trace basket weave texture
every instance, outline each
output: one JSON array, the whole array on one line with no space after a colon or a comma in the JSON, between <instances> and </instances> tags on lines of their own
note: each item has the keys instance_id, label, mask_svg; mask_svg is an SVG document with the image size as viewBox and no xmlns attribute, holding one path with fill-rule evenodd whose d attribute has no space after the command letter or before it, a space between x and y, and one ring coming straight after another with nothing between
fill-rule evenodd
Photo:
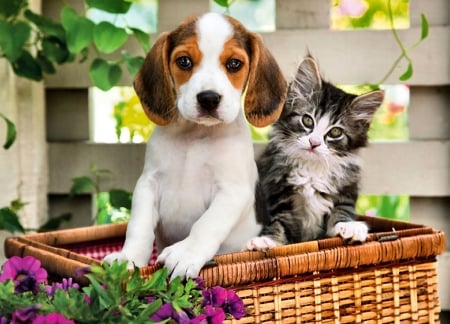
<instances>
[{"instance_id":1,"label":"basket weave texture","mask_svg":"<svg viewBox=\"0 0 450 324\"><path fill-rule=\"evenodd\" d=\"M339 238L331 238L277 247L266 252L240 252L216 256L212 262L203 268L200 274L208 286L220 285L233 288L243 300L248 314L239 320L226 320L229 323L439 323L439 307L436 256L444 251L446 243L444 233L425 226L370 217L359 217L368 223L371 232L366 243L358 245L348 245ZM99 262L104 255L120 249L125 238L126 224L113 224L13 237L5 241L6 256L19 256L32 255L40 259L44 267L52 274L63 277L73 277L75 269ZM140 268L141 276L148 278L158 269L159 265Z\"/></svg>"}]
</instances>

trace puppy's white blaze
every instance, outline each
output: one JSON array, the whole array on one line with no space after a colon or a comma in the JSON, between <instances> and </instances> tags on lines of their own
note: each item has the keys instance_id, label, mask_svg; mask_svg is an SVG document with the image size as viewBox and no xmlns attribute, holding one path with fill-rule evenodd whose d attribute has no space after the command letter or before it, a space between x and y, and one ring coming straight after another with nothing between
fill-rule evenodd
<instances>
[{"instance_id":1,"label":"puppy's white blaze","mask_svg":"<svg viewBox=\"0 0 450 324\"><path fill-rule=\"evenodd\" d=\"M180 91L181 95L178 102L180 110L184 117L202 124L209 126L222 122L229 123L235 120L240 111L240 105L241 89L235 89L231 84L224 70L221 66L219 58L224 49L224 43L233 36L233 26L222 16L215 13L208 13L198 19L197 26L198 46L203 55L200 64L198 68L187 83L180 87ZM199 109L196 98L198 93L206 90L211 90L220 94L222 98L217 113L217 118L204 117Z\"/></svg>"},{"instance_id":2,"label":"puppy's white blaze","mask_svg":"<svg viewBox=\"0 0 450 324\"><path fill-rule=\"evenodd\" d=\"M199 19L197 24L198 32L198 40L199 48L204 55L202 65L210 67L214 66L220 69L218 60L219 56L223 50L225 42L233 35L233 29L231 24L221 15L214 13L209 13L204 15Z\"/></svg>"}]
</instances>

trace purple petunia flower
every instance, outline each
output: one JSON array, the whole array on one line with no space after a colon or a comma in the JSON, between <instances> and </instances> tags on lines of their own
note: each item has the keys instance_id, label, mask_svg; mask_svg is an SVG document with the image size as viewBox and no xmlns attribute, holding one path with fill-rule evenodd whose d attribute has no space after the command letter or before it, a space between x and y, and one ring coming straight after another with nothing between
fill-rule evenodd
<instances>
[{"instance_id":1,"label":"purple petunia flower","mask_svg":"<svg viewBox=\"0 0 450 324\"><path fill-rule=\"evenodd\" d=\"M234 318L239 319L241 319L246 313L245 307L243 302L242 300L233 290L229 289L227 292L227 298L225 302L222 306L225 312L226 313L231 314Z\"/></svg>"},{"instance_id":2,"label":"purple petunia flower","mask_svg":"<svg viewBox=\"0 0 450 324\"><path fill-rule=\"evenodd\" d=\"M51 314L41 315L37 316L32 322L32 324L75 324L74 320L69 320L64 317L64 315L57 313L49 313Z\"/></svg>"},{"instance_id":3,"label":"purple petunia flower","mask_svg":"<svg viewBox=\"0 0 450 324\"><path fill-rule=\"evenodd\" d=\"M198 277L194 279L194 281L199 289L203 291L206 289L205 281L202 278Z\"/></svg>"},{"instance_id":4,"label":"purple petunia flower","mask_svg":"<svg viewBox=\"0 0 450 324\"><path fill-rule=\"evenodd\" d=\"M219 286L215 286L203 292L204 301L203 299L203 306L209 305L213 307L218 307L223 308L224 312L230 314L237 319L241 318L246 314L245 308L243 302L240 298L234 291L230 289L228 290L224 288Z\"/></svg>"},{"instance_id":5,"label":"purple petunia flower","mask_svg":"<svg viewBox=\"0 0 450 324\"><path fill-rule=\"evenodd\" d=\"M12 315L12 323L16 324L29 323L33 321L36 317L37 316L37 312L40 308L40 306L38 305L32 305L32 306L21 308L16 310Z\"/></svg>"},{"instance_id":6,"label":"purple petunia flower","mask_svg":"<svg viewBox=\"0 0 450 324\"><path fill-rule=\"evenodd\" d=\"M204 301L203 299L203 306L210 305L214 307L222 307L223 303L226 301L227 295L227 290L224 288L219 286L215 286L203 292Z\"/></svg>"},{"instance_id":7,"label":"purple petunia flower","mask_svg":"<svg viewBox=\"0 0 450 324\"><path fill-rule=\"evenodd\" d=\"M67 292L71 288L79 289L81 287L76 283L74 283L72 278L63 278L61 283L54 283L51 285L46 285L45 288L46 291L49 296L54 296L56 290L63 290Z\"/></svg>"},{"instance_id":8,"label":"purple petunia flower","mask_svg":"<svg viewBox=\"0 0 450 324\"><path fill-rule=\"evenodd\" d=\"M206 323L211 324L222 324L225 319L225 313L223 309L221 308L215 308L210 305L206 305L204 309L205 311L206 319Z\"/></svg>"},{"instance_id":9,"label":"purple petunia flower","mask_svg":"<svg viewBox=\"0 0 450 324\"><path fill-rule=\"evenodd\" d=\"M27 256L23 258L16 256L9 258L4 264L0 278L0 283L10 279L15 283L15 292L18 293L29 291L38 292L39 288L39 284L47 280L47 271L41 267L41 262L37 259L31 256Z\"/></svg>"},{"instance_id":10,"label":"purple petunia flower","mask_svg":"<svg viewBox=\"0 0 450 324\"><path fill-rule=\"evenodd\" d=\"M171 319L175 311L172 304L170 303L166 303L162 305L159 310L152 315L151 314L150 320L157 322L163 321L167 319Z\"/></svg>"}]
</instances>

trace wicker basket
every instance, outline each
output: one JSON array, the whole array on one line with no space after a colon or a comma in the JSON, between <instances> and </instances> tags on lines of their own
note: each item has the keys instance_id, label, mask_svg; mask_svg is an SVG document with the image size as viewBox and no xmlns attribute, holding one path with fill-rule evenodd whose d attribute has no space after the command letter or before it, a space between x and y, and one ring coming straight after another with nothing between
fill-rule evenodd
<instances>
[{"instance_id":1,"label":"wicker basket","mask_svg":"<svg viewBox=\"0 0 450 324\"><path fill-rule=\"evenodd\" d=\"M439 323L439 306L437 281L436 256L445 250L445 233L424 226L369 217L360 217L369 224L371 231L367 242L359 245L347 245L338 237L278 247L266 252L242 252L216 256L214 264L209 265L202 270L200 275L209 286L220 285L234 288L246 305L247 315L238 321L228 319L229 323ZM52 274L67 277L73 276L75 269L97 262L106 254L120 249L125 238L126 224L109 225L65 230L10 238L5 241L6 256L21 255L32 255L40 259L44 267ZM150 277L159 266L150 266L139 269L143 277Z\"/></svg>"}]
</instances>

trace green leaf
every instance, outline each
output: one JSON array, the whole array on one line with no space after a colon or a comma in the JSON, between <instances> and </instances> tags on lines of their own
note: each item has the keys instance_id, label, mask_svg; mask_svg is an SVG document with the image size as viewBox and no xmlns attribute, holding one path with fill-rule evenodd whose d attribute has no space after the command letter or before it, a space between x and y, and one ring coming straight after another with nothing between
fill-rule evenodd
<instances>
[{"instance_id":1,"label":"green leaf","mask_svg":"<svg viewBox=\"0 0 450 324\"><path fill-rule=\"evenodd\" d=\"M66 36L67 44L69 51L74 54L77 54L89 45L93 38L93 33L94 23L88 19L83 17L79 16L73 8L69 7L65 7L61 13L61 19L63 27L66 32Z\"/></svg>"},{"instance_id":2,"label":"green leaf","mask_svg":"<svg viewBox=\"0 0 450 324\"><path fill-rule=\"evenodd\" d=\"M90 178L85 176L80 176L82 177L78 177L72 178L72 185L70 189L70 196L73 196L77 194L83 193L90 192L94 189L95 189L95 185L94 181Z\"/></svg>"},{"instance_id":3,"label":"green leaf","mask_svg":"<svg viewBox=\"0 0 450 324\"><path fill-rule=\"evenodd\" d=\"M107 309L111 306L114 305L114 299L108 292L99 282L96 277L92 274L86 274L85 276L89 279L90 283L95 291L98 295L101 300L101 303L100 303L102 307Z\"/></svg>"},{"instance_id":4,"label":"green leaf","mask_svg":"<svg viewBox=\"0 0 450 324\"><path fill-rule=\"evenodd\" d=\"M163 303L161 299L158 298L151 303L147 305L146 306L142 312L140 312L139 316L136 320L136 323L140 323L141 321L143 322L148 320L148 318L160 309Z\"/></svg>"},{"instance_id":5,"label":"green leaf","mask_svg":"<svg viewBox=\"0 0 450 324\"><path fill-rule=\"evenodd\" d=\"M45 223L39 227L38 232L45 232L54 230L58 229L61 225L62 223L70 221L72 218L72 214L70 213L65 213L61 215L54 218L51 218Z\"/></svg>"},{"instance_id":6,"label":"green leaf","mask_svg":"<svg viewBox=\"0 0 450 324\"><path fill-rule=\"evenodd\" d=\"M107 12L121 14L127 13L131 6L131 1L121 0L107 0L109 1L101 0L86 0L87 5L92 8L96 8Z\"/></svg>"},{"instance_id":7,"label":"green leaf","mask_svg":"<svg viewBox=\"0 0 450 324\"><path fill-rule=\"evenodd\" d=\"M36 81L41 81L43 77L41 67L38 61L26 50L22 50L20 57L12 63L12 67L15 73L20 76Z\"/></svg>"},{"instance_id":8,"label":"green leaf","mask_svg":"<svg viewBox=\"0 0 450 324\"><path fill-rule=\"evenodd\" d=\"M411 63L409 61L407 69L399 78L401 81L405 81L411 78L413 74L413 68Z\"/></svg>"},{"instance_id":9,"label":"green leaf","mask_svg":"<svg viewBox=\"0 0 450 324\"><path fill-rule=\"evenodd\" d=\"M146 282L144 286L145 286L144 289L154 291L160 291L165 289L167 285L168 276L168 272L167 268L162 268L154 272L149 281Z\"/></svg>"},{"instance_id":10,"label":"green leaf","mask_svg":"<svg viewBox=\"0 0 450 324\"><path fill-rule=\"evenodd\" d=\"M93 32L93 36L94 42L96 46L99 51L107 54L112 53L124 44L128 37L128 36L124 28L119 28L108 22L104 21L94 26Z\"/></svg>"},{"instance_id":11,"label":"green leaf","mask_svg":"<svg viewBox=\"0 0 450 324\"><path fill-rule=\"evenodd\" d=\"M0 1L0 17L7 18L18 16L21 10L27 6L27 0L4 0Z\"/></svg>"},{"instance_id":12,"label":"green leaf","mask_svg":"<svg viewBox=\"0 0 450 324\"><path fill-rule=\"evenodd\" d=\"M429 33L429 25L426 17L422 12L421 17L421 40L425 39L428 35Z\"/></svg>"},{"instance_id":13,"label":"green leaf","mask_svg":"<svg viewBox=\"0 0 450 324\"><path fill-rule=\"evenodd\" d=\"M144 62L145 58L140 56L135 56L137 57L131 57L126 59L127 67L127 68L129 72L132 76L136 75L142 66Z\"/></svg>"},{"instance_id":14,"label":"green leaf","mask_svg":"<svg viewBox=\"0 0 450 324\"><path fill-rule=\"evenodd\" d=\"M131 199L132 195L130 192L120 189L113 189L109 191L109 196L111 205L115 208L119 208L123 207L129 209L131 209Z\"/></svg>"},{"instance_id":15,"label":"green leaf","mask_svg":"<svg viewBox=\"0 0 450 324\"><path fill-rule=\"evenodd\" d=\"M47 36L42 39L42 52L47 58L49 60L56 63L61 64L68 61L70 57L70 53L65 43L58 38L54 36Z\"/></svg>"},{"instance_id":16,"label":"green leaf","mask_svg":"<svg viewBox=\"0 0 450 324\"><path fill-rule=\"evenodd\" d=\"M1 113L0 112L0 117L5 121L6 125L6 138L5 142L3 146L4 149L9 149L14 142L16 138L16 128L14 124L5 116Z\"/></svg>"},{"instance_id":17,"label":"green leaf","mask_svg":"<svg viewBox=\"0 0 450 324\"><path fill-rule=\"evenodd\" d=\"M214 0L214 2L220 6L227 8L229 7L229 1L227 0Z\"/></svg>"},{"instance_id":18,"label":"green leaf","mask_svg":"<svg viewBox=\"0 0 450 324\"><path fill-rule=\"evenodd\" d=\"M27 9L25 12L25 17L38 27L41 32L48 36L52 36L57 37L60 41L65 40L65 30L61 24L53 20L41 15L35 13Z\"/></svg>"},{"instance_id":19,"label":"green leaf","mask_svg":"<svg viewBox=\"0 0 450 324\"><path fill-rule=\"evenodd\" d=\"M9 207L5 207L0 209L0 229L8 231L12 233L18 232L22 233L26 232L20 223L18 215L10 208Z\"/></svg>"},{"instance_id":20,"label":"green leaf","mask_svg":"<svg viewBox=\"0 0 450 324\"><path fill-rule=\"evenodd\" d=\"M92 63L90 67L89 74L92 81L95 86L104 91L106 91L110 89L117 84L121 77L122 73L120 66L116 64L110 63L100 58L96 58Z\"/></svg>"},{"instance_id":21,"label":"green leaf","mask_svg":"<svg viewBox=\"0 0 450 324\"><path fill-rule=\"evenodd\" d=\"M30 37L31 29L30 25L22 21L14 23L9 23L5 21L0 21L0 47L2 51L6 57L11 63L15 61L20 57L23 52L23 48L25 44Z\"/></svg>"},{"instance_id":22,"label":"green leaf","mask_svg":"<svg viewBox=\"0 0 450 324\"><path fill-rule=\"evenodd\" d=\"M150 43L150 39L148 34L139 29L133 28L131 28L132 31L134 35L137 39L139 43L147 54L151 47Z\"/></svg>"},{"instance_id":23,"label":"green leaf","mask_svg":"<svg viewBox=\"0 0 450 324\"><path fill-rule=\"evenodd\" d=\"M17 213L20 210L29 203L24 202L19 198L20 199L16 199L11 202L10 207L13 211Z\"/></svg>"},{"instance_id":24,"label":"green leaf","mask_svg":"<svg viewBox=\"0 0 450 324\"><path fill-rule=\"evenodd\" d=\"M56 70L52 63L48 58L42 51L38 51L36 58L37 61L40 66L42 71L49 74L53 74L56 73Z\"/></svg>"}]
</instances>

